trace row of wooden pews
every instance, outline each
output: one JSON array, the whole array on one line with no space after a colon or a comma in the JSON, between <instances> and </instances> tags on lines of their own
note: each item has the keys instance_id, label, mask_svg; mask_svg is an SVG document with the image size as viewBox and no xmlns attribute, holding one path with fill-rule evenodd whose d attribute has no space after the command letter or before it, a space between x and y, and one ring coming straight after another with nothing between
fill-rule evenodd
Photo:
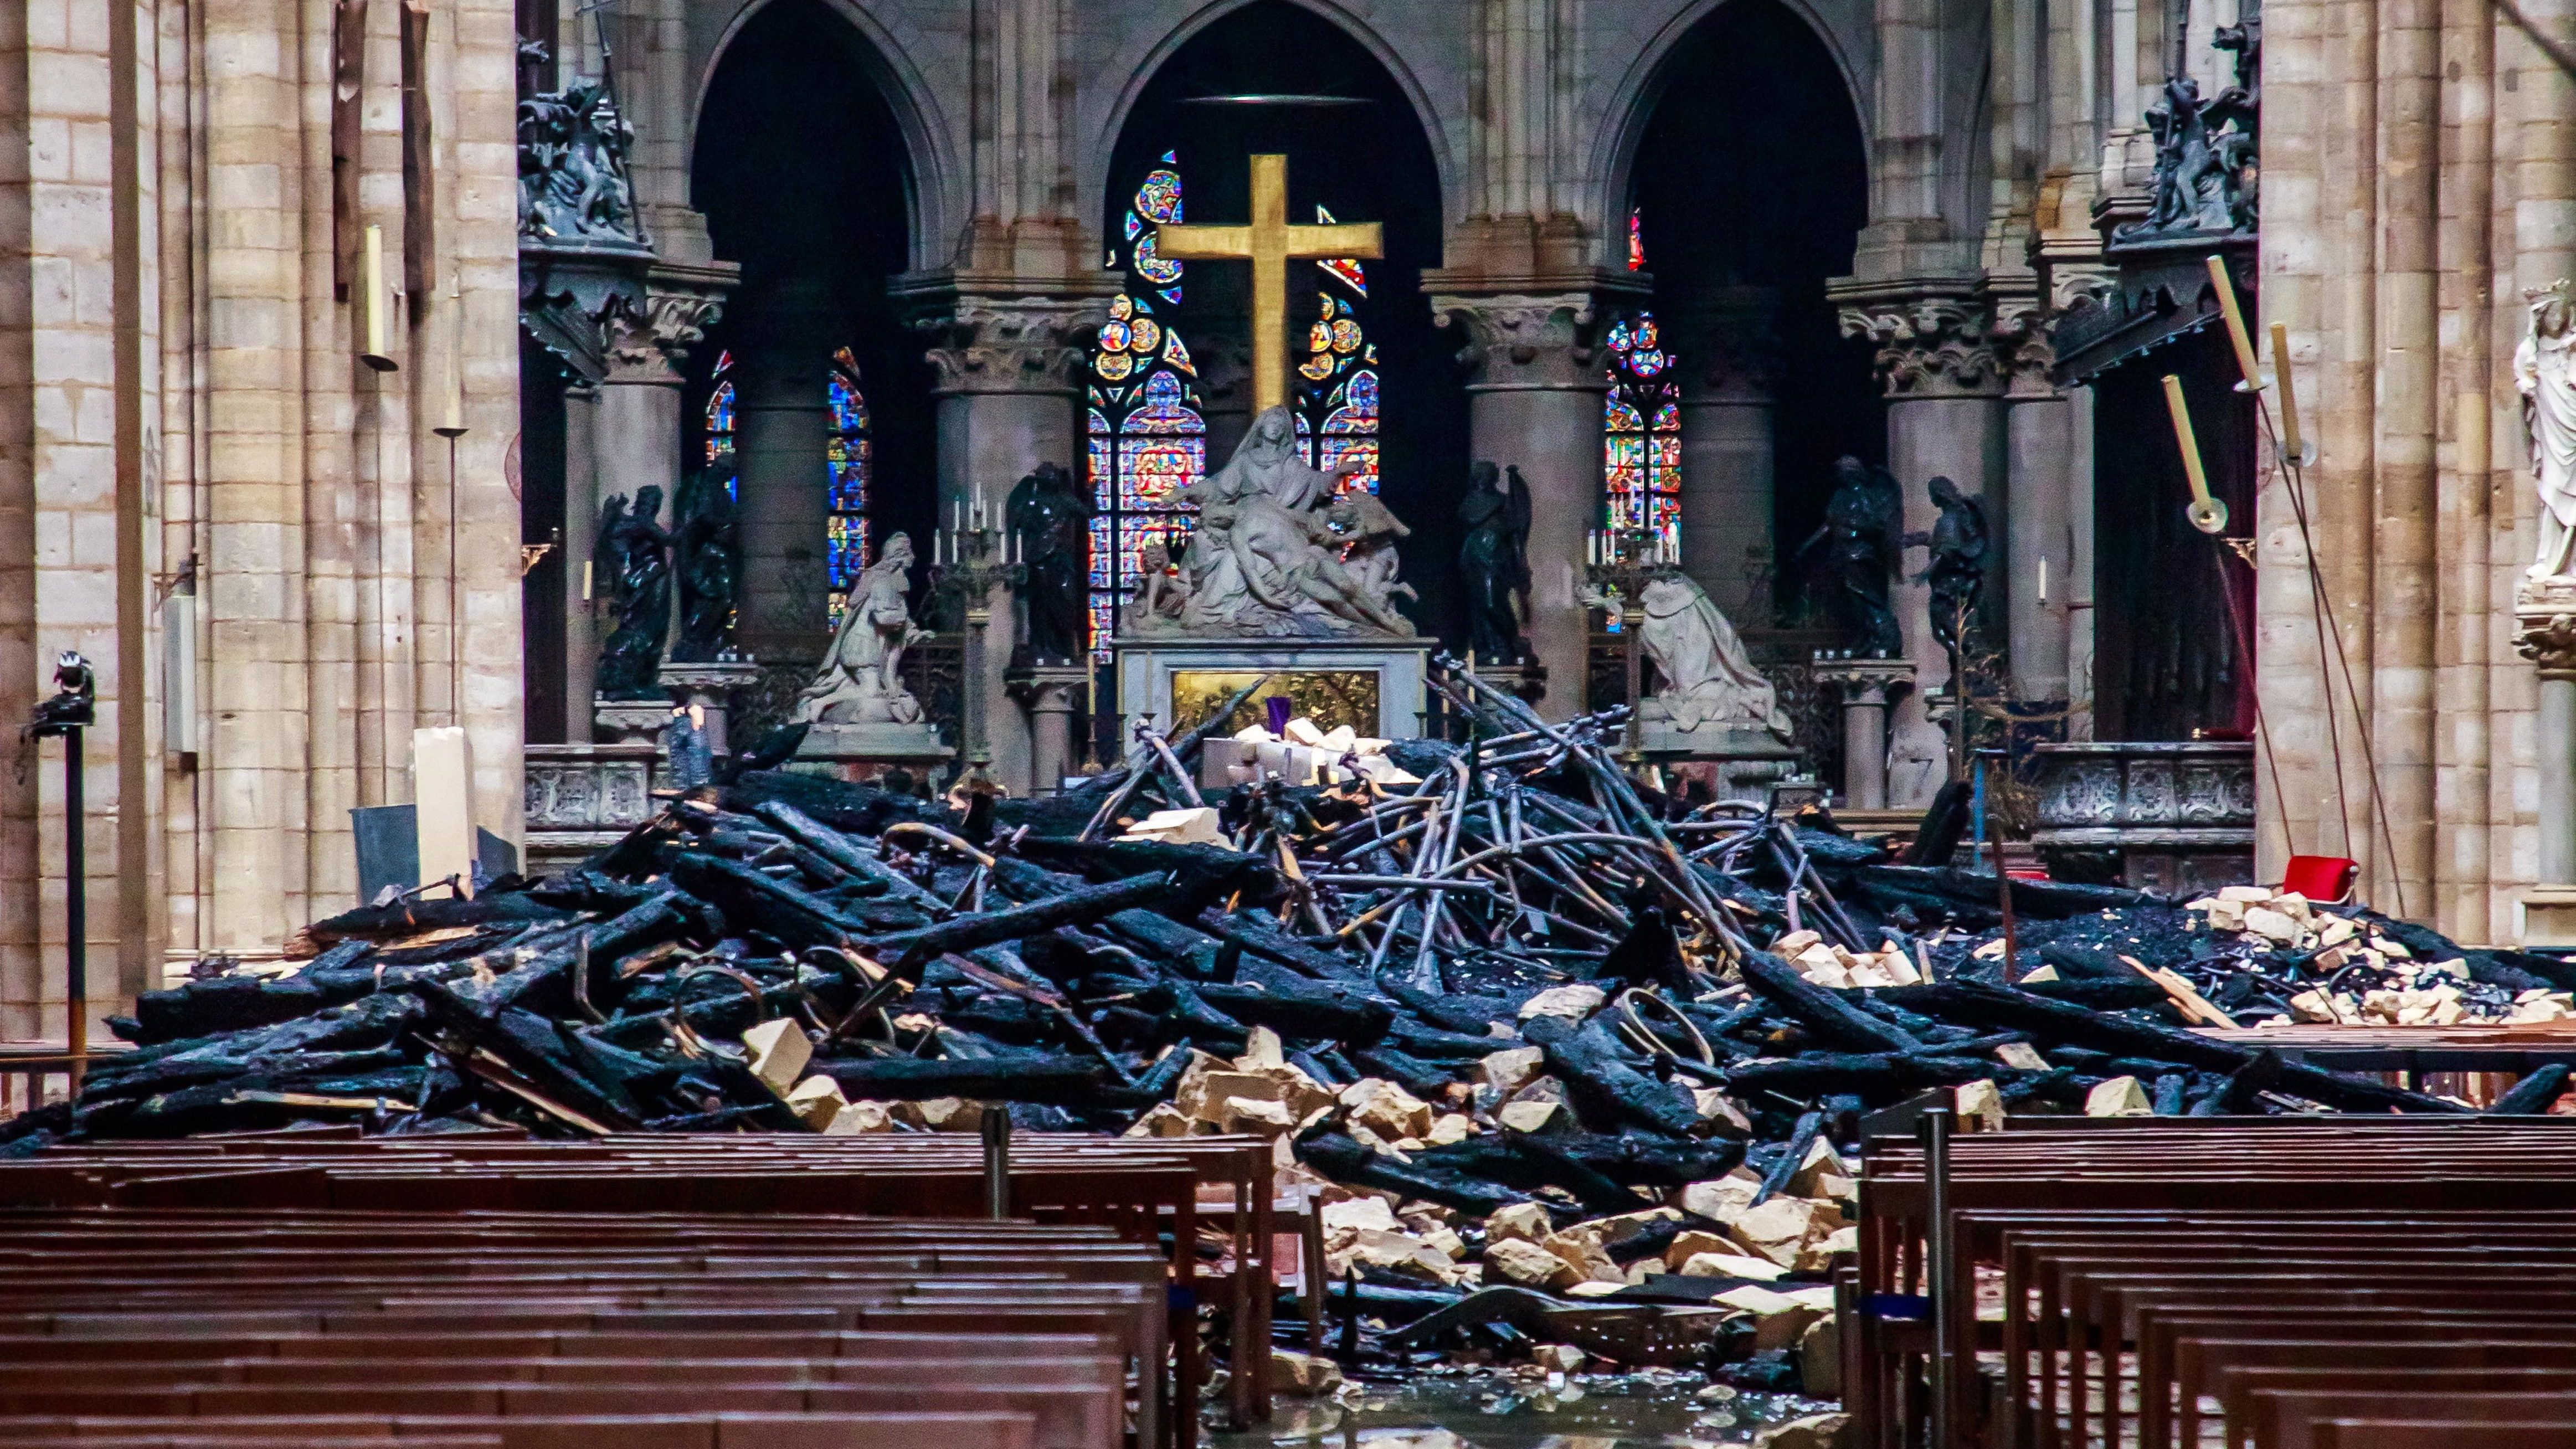
<instances>
[{"instance_id":1,"label":"row of wooden pews","mask_svg":"<svg viewBox=\"0 0 2576 1449\"><path fill-rule=\"evenodd\" d=\"M2576 1444L2576 1119L2389 1117L2017 1120L2003 1133L1872 1137L1863 1154L1859 1266L1847 1273L1843 1371L1858 1446L2009 1446L2013 1449L2497 1449Z\"/></svg>"},{"instance_id":2,"label":"row of wooden pews","mask_svg":"<svg viewBox=\"0 0 2576 1449\"><path fill-rule=\"evenodd\" d=\"M561 1145L494 1131L392 1139L296 1132L52 1149L0 1167L0 1446L404 1442L653 1449L723 1445L984 1444L1060 1449L1190 1445L1207 1370L1199 1346L1199 1302L1217 1307L1222 1341L1253 1347L1229 1388L1235 1418L1266 1416L1271 1149L1247 1138L1140 1142L1034 1133L1013 1138L1000 1165L975 1137L633 1137ZM1011 1216L989 1217L997 1183Z\"/></svg>"}]
</instances>

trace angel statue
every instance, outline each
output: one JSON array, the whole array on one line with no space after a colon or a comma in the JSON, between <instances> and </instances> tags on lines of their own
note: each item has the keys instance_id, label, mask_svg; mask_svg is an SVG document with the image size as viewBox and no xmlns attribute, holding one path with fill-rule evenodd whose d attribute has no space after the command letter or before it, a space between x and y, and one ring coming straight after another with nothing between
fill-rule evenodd
<instances>
[{"instance_id":1,"label":"angel statue","mask_svg":"<svg viewBox=\"0 0 2576 1449\"><path fill-rule=\"evenodd\" d=\"M917 722L923 713L919 700L904 688L899 672L904 649L929 635L914 625L908 610L909 572L915 560L908 534L897 531L881 547L878 558L853 581L838 632L817 676L797 698L788 722L839 725Z\"/></svg>"},{"instance_id":2,"label":"angel statue","mask_svg":"<svg viewBox=\"0 0 2576 1449\"><path fill-rule=\"evenodd\" d=\"M659 486L648 485L637 490L630 510L625 494L613 494L603 505L594 556L605 576L616 624L601 644L595 675L597 693L613 699L659 699L658 675L670 623L672 582L669 554L674 538L659 523L663 494Z\"/></svg>"},{"instance_id":3,"label":"angel statue","mask_svg":"<svg viewBox=\"0 0 2576 1449\"><path fill-rule=\"evenodd\" d=\"M2531 456L2533 476L2539 496L2539 547L2527 575L2533 580L2576 574L2576 495L2576 297L2564 279L2548 289L2531 293L2527 331L2514 356L2514 369Z\"/></svg>"},{"instance_id":4,"label":"angel statue","mask_svg":"<svg viewBox=\"0 0 2576 1449\"><path fill-rule=\"evenodd\" d=\"M1525 550L1533 515L1531 492L1516 466L1510 470L1508 491L1499 485L1502 472L1493 463L1480 461L1472 467L1469 488L1457 515L1467 530L1460 545L1459 572L1465 584L1469 650L1476 658L1496 666L1516 663L1528 653L1515 600L1525 599L1531 582Z\"/></svg>"}]
</instances>

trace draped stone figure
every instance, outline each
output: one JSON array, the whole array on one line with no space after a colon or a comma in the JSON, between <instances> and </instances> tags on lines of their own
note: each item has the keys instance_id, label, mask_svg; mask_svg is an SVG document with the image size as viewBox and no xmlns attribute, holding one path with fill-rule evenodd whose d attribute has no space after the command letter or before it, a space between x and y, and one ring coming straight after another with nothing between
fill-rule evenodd
<instances>
[{"instance_id":1,"label":"draped stone figure","mask_svg":"<svg viewBox=\"0 0 2576 1449\"><path fill-rule=\"evenodd\" d=\"M1307 465L1299 454L1292 415L1281 405L1258 414L1232 459L1224 467L1177 495L1180 502L1198 507L1200 517L1183 565L1191 591L1176 623L1144 611L1132 624L1137 632L1198 637L1411 637L1414 627L1393 609L1392 594L1410 591L1396 582L1391 541L1404 530L1380 504L1345 504L1336 510L1338 480Z\"/></svg>"},{"instance_id":2,"label":"draped stone figure","mask_svg":"<svg viewBox=\"0 0 2576 1449\"><path fill-rule=\"evenodd\" d=\"M594 558L610 585L609 596L616 624L601 646L595 677L599 694L616 699L661 698L658 676L671 616L672 585L669 552L673 537L658 524L663 490L650 484L637 490L630 510L625 494L614 495L603 505Z\"/></svg>"},{"instance_id":3,"label":"draped stone figure","mask_svg":"<svg viewBox=\"0 0 2576 1449\"><path fill-rule=\"evenodd\" d=\"M1515 664L1528 652L1514 601L1529 589L1526 542L1532 518L1532 501L1528 487L1514 467L1509 491L1499 486L1500 470L1491 462L1477 462L1472 469L1468 492L1461 502L1458 517L1467 530L1460 544L1459 571L1465 587L1469 650L1481 661L1497 665Z\"/></svg>"},{"instance_id":4,"label":"draped stone figure","mask_svg":"<svg viewBox=\"0 0 2576 1449\"><path fill-rule=\"evenodd\" d=\"M2564 281L2532 297L2526 335L2515 351L2514 368L2540 504L2538 550L2527 576L2534 580L2576 573L2576 299Z\"/></svg>"},{"instance_id":5,"label":"draped stone figure","mask_svg":"<svg viewBox=\"0 0 2576 1449\"><path fill-rule=\"evenodd\" d=\"M836 638L813 682L801 693L789 716L789 723L845 724L914 723L922 717L921 704L900 682L901 657L907 646L929 636L914 625L908 609L909 573L915 558L908 535L898 531L887 539L876 560L853 581Z\"/></svg>"},{"instance_id":6,"label":"draped stone figure","mask_svg":"<svg viewBox=\"0 0 2576 1449\"><path fill-rule=\"evenodd\" d=\"M1066 469L1044 461L1014 487L1006 506L1006 523L1016 539L1026 572L1020 592L1026 615L1024 642L1029 658L1064 662L1080 657L1087 648L1090 504Z\"/></svg>"},{"instance_id":7,"label":"draped stone figure","mask_svg":"<svg viewBox=\"0 0 2576 1449\"><path fill-rule=\"evenodd\" d=\"M1695 731L1705 724L1761 728L1785 743L1791 736L1791 721L1777 705L1775 686L1753 665L1735 629L1696 581L1679 574L1665 574L1645 584L1638 599L1644 617L1639 640L1661 677L1662 685L1648 702L1649 715L1660 711L1677 731Z\"/></svg>"}]
</instances>

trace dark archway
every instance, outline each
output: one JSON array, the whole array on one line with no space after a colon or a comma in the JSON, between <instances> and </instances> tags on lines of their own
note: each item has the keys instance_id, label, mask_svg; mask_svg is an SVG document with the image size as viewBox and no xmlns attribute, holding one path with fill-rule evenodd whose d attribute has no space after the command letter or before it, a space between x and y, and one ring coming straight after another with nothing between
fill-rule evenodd
<instances>
[{"instance_id":1,"label":"dark archway","mask_svg":"<svg viewBox=\"0 0 2576 1449\"><path fill-rule=\"evenodd\" d=\"M1209 467L1227 458L1248 422L1249 383L1245 368L1249 268L1225 264L1189 265L1176 304L1138 276L1127 220L1142 182L1161 169L1180 174L1188 221L1239 222L1248 215L1248 157L1275 152L1289 157L1291 221L1315 222L1319 205L1340 221L1381 223L1386 256L1362 265L1366 293L1310 264L1291 269L1291 351L1307 358L1301 339L1326 305L1344 308L1376 352L1380 496L1414 530L1401 546L1405 575L1422 597L1409 611L1425 634L1456 632L1463 624L1454 606L1455 506L1467 469L1465 400L1453 340L1436 331L1420 275L1440 263L1442 235L1438 170L1415 111L1396 81L1359 41L1323 16L1284 0L1263 0L1226 15L1186 41L1158 68L1126 118L1114 149L1103 226L1117 265L1129 268L1130 290L1185 336L1198 365L1197 402L1206 416ZM1356 363L1311 385L1319 419L1330 390L1345 384ZM1290 104L1217 98L1275 97L1284 92L1340 98L1338 104Z\"/></svg>"},{"instance_id":2,"label":"dark archway","mask_svg":"<svg viewBox=\"0 0 2576 1449\"><path fill-rule=\"evenodd\" d=\"M742 282L722 320L692 358L684 460L724 470L727 439L709 436L708 400L721 383L732 383L745 574L736 642L776 668L781 688L828 643L830 594L863 518L870 546L899 529L923 539L935 512L935 442L929 368L889 302L886 280L906 267L914 178L896 117L873 80L867 40L818 0L773 0L734 33L707 89L692 153L692 202L706 217L717 256L741 264ZM864 511L828 482L826 453L837 433L854 456L861 436L834 406L836 381L864 399ZM844 539L837 564L831 539Z\"/></svg>"},{"instance_id":3,"label":"dark archway","mask_svg":"<svg viewBox=\"0 0 2576 1449\"><path fill-rule=\"evenodd\" d=\"M1851 269L1859 232L1868 220L1868 155L1860 119L1830 50L1805 20L1774 0L1732 0L1695 25L1663 62L1654 109L1635 154L1631 187L1644 263L1654 278L1654 307L1686 373L1711 361L1709 340L1691 337L1693 317L1725 289L1756 288L1776 293L1772 426L1771 606L1792 623L1805 614L1793 552L1820 523L1834 460L1845 453L1883 462L1886 417L1867 342L1843 339L1823 283Z\"/></svg>"}]
</instances>

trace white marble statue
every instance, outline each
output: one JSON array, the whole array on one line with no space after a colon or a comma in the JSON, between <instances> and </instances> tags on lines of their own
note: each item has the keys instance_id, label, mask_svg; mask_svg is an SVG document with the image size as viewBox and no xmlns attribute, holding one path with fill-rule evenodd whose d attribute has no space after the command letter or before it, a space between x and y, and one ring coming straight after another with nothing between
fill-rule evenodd
<instances>
[{"instance_id":1,"label":"white marble statue","mask_svg":"<svg viewBox=\"0 0 2576 1449\"><path fill-rule=\"evenodd\" d=\"M1190 591L1176 621L1144 610L1130 624L1134 633L1194 637L1286 637L1411 636L1412 625L1393 609L1392 594L1412 591L1397 582L1392 539L1405 531L1380 504L1337 503L1339 480L1304 463L1291 415L1284 406L1258 414L1230 462L1177 496L1200 512L1183 566Z\"/></svg>"},{"instance_id":2,"label":"white marble statue","mask_svg":"<svg viewBox=\"0 0 2576 1449\"><path fill-rule=\"evenodd\" d=\"M1785 744L1792 736L1791 722L1777 704L1775 687L1751 662L1735 629L1696 581L1680 574L1664 574L1645 583L1638 601L1644 616L1639 641L1661 676L1661 687L1645 704L1644 718L1651 723L1659 716L1674 730L1687 733L1708 726L1761 729ZM1616 601L1587 598L1595 607L1611 607Z\"/></svg>"},{"instance_id":3,"label":"white marble statue","mask_svg":"<svg viewBox=\"0 0 2576 1449\"><path fill-rule=\"evenodd\" d=\"M878 558L852 582L838 632L817 676L797 698L789 721L825 725L908 724L921 720L921 704L901 683L900 666L904 648L928 635L912 623L906 598L914 555L908 535L897 531L881 547Z\"/></svg>"},{"instance_id":4,"label":"white marble statue","mask_svg":"<svg viewBox=\"0 0 2576 1449\"><path fill-rule=\"evenodd\" d=\"M2565 281L2532 296L2527 334L2516 350L2514 365L2540 503L2538 551L2527 575L2534 580L2576 574L2576 296Z\"/></svg>"}]
</instances>

